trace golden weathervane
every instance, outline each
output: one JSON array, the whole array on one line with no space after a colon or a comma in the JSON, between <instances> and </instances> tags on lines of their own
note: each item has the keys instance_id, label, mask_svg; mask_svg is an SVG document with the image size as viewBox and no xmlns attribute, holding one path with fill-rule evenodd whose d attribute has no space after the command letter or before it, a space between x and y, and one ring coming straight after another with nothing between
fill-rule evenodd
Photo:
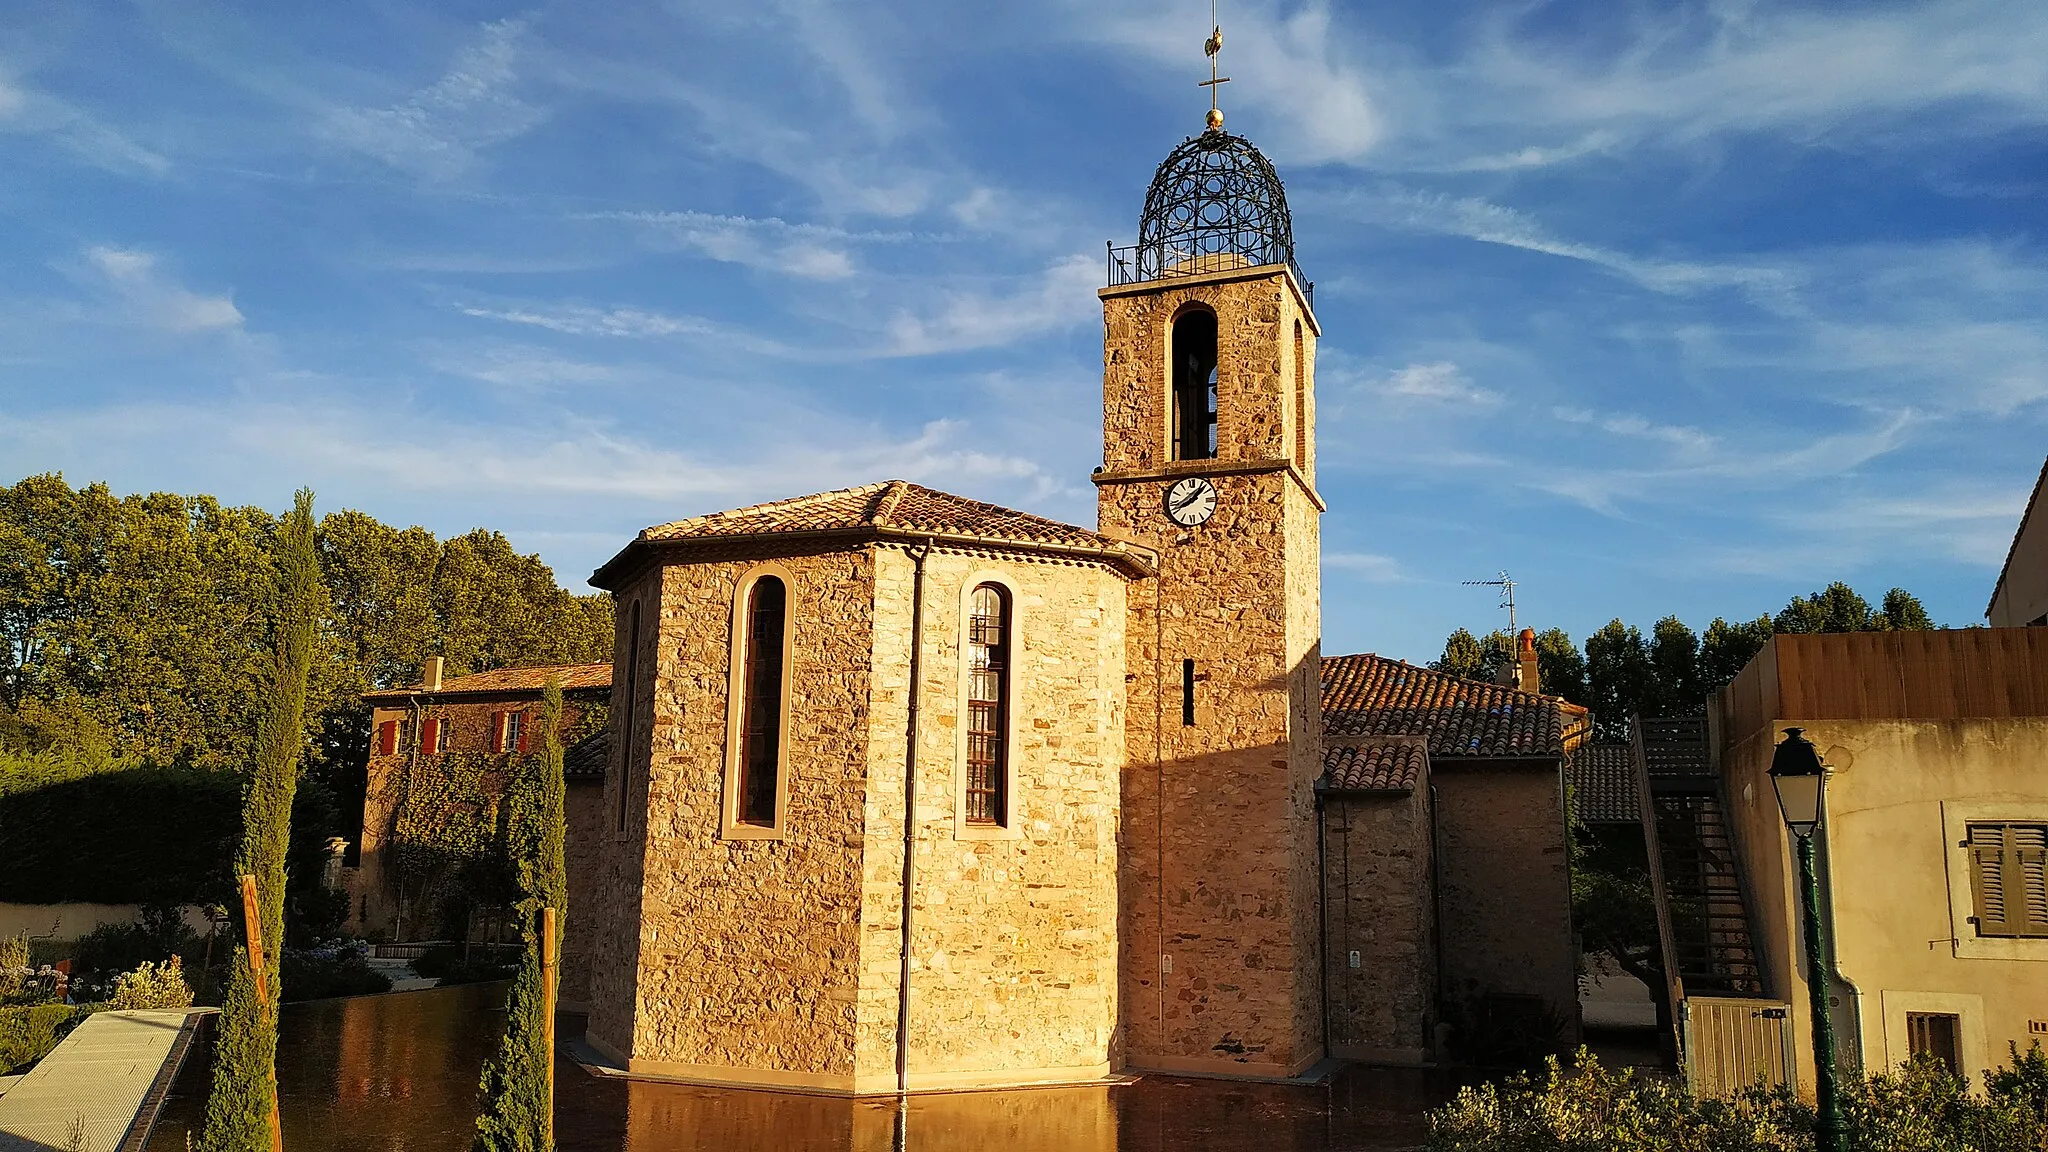
<instances>
[{"instance_id":1,"label":"golden weathervane","mask_svg":"<svg viewBox=\"0 0 2048 1152\"><path fill-rule=\"evenodd\" d=\"M1212 131L1221 131L1224 118L1217 103L1217 94L1219 85L1230 81L1230 77L1218 76L1218 57L1223 44L1223 35L1216 17L1215 4L1212 0L1212 35L1205 41L1204 50L1210 61L1212 73L1211 79L1199 82L1198 86L1211 88L1212 105L1207 115L1207 128Z\"/></svg>"}]
</instances>

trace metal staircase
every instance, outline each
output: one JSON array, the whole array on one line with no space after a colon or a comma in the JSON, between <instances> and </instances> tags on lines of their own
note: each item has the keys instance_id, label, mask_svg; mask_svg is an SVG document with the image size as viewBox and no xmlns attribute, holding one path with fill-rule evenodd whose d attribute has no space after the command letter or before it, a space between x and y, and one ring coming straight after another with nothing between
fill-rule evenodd
<instances>
[{"instance_id":1,"label":"metal staircase","mask_svg":"<svg viewBox=\"0 0 2048 1152\"><path fill-rule=\"evenodd\" d=\"M1711 758L1705 718L1636 718L1632 720L1631 738L1641 794L1649 800L1645 810L1646 831L1652 838L1651 867L1665 958L1674 1004L1688 996L1755 997L1767 993L1751 932L1745 885L1729 823L1720 777Z\"/></svg>"}]
</instances>

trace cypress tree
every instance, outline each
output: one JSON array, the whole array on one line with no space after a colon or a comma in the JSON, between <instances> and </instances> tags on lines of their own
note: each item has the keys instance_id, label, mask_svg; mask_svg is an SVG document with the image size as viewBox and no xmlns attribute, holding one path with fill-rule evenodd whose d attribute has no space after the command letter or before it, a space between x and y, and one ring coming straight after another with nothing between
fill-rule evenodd
<instances>
[{"instance_id":1,"label":"cypress tree","mask_svg":"<svg viewBox=\"0 0 2048 1152\"><path fill-rule=\"evenodd\" d=\"M272 1146L279 983L277 973L282 944L285 877L291 813L305 737L305 704L323 594L313 536L312 493L302 489L280 527L277 565L279 596L266 695L260 705L254 771L244 798L242 839L234 860L235 875L256 877L259 927L266 964L267 997L259 997L244 946L236 948L219 1022L214 1074L200 1147L205 1152L267 1152Z\"/></svg>"},{"instance_id":2,"label":"cypress tree","mask_svg":"<svg viewBox=\"0 0 2048 1152\"><path fill-rule=\"evenodd\" d=\"M519 759L509 792L508 849L520 895L517 908L524 946L521 963L509 996L507 1029L497 1054L485 1065L480 1084L483 1101L472 1152L552 1152L550 1028L557 970L542 968L542 909L555 909L553 950L558 957L566 910L564 780L561 735L562 697L559 681L551 677L545 689L542 709L543 755Z\"/></svg>"}]
</instances>

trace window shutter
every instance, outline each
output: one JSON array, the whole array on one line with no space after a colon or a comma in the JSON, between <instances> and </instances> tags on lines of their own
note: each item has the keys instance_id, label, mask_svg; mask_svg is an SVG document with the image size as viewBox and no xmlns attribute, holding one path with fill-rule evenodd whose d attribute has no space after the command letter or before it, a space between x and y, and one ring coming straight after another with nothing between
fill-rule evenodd
<instances>
[{"instance_id":1,"label":"window shutter","mask_svg":"<svg viewBox=\"0 0 2048 1152\"><path fill-rule=\"evenodd\" d=\"M2011 911L2020 913L2017 931L2028 936L2048 936L2048 825L2012 825L2007 830L2012 843L2008 853Z\"/></svg>"},{"instance_id":2,"label":"window shutter","mask_svg":"<svg viewBox=\"0 0 2048 1152\"><path fill-rule=\"evenodd\" d=\"M2007 883L2004 846L2004 827L1999 825L1971 825L1968 830L1972 881L1978 936L2006 936L2014 933L2007 912Z\"/></svg>"},{"instance_id":3,"label":"window shutter","mask_svg":"<svg viewBox=\"0 0 2048 1152\"><path fill-rule=\"evenodd\" d=\"M491 733L490 748L493 753L499 753L505 751L505 738L507 718L508 714L502 711L492 713L491 720Z\"/></svg>"},{"instance_id":4,"label":"window shutter","mask_svg":"<svg viewBox=\"0 0 2048 1152\"><path fill-rule=\"evenodd\" d=\"M523 713L519 715L517 745L517 752L526 753L529 749L529 726L526 722L526 717Z\"/></svg>"},{"instance_id":5,"label":"window shutter","mask_svg":"<svg viewBox=\"0 0 2048 1152\"><path fill-rule=\"evenodd\" d=\"M377 748L379 755L394 755L396 751L396 721L385 721L378 725Z\"/></svg>"},{"instance_id":6,"label":"window shutter","mask_svg":"<svg viewBox=\"0 0 2048 1152\"><path fill-rule=\"evenodd\" d=\"M421 751L425 755L433 755L438 754L440 747L440 737L442 721L437 718L429 718L423 721Z\"/></svg>"}]
</instances>

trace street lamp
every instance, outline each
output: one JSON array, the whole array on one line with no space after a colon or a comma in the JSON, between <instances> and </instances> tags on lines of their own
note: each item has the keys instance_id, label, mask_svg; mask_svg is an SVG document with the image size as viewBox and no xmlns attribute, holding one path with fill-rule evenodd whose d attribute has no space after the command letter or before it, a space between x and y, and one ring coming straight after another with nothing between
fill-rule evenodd
<instances>
[{"instance_id":1,"label":"street lamp","mask_svg":"<svg viewBox=\"0 0 2048 1152\"><path fill-rule=\"evenodd\" d=\"M1784 820L1795 838L1801 874L1805 944L1811 1003L1817 1105L1816 1152L1848 1152L1835 1073L1835 1042L1832 1025L1814 841L1814 833L1822 821L1825 768L1817 751L1799 727L1790 727L1775 748L1769 772Z\"/></svg>"}]
</instances>

